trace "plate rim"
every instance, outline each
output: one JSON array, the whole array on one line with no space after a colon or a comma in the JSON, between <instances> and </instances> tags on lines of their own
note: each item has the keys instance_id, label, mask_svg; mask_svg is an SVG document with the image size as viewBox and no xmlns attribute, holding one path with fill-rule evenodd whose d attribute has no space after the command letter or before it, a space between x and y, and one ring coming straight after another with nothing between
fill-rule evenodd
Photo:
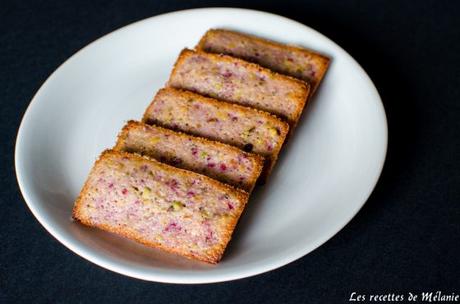
<instances>
[{"instance_id":1,"label":"plate rim","mask_svg":"<svg viewBox=\"0 0 460 304\"><path fill-rule=\"evenodd\" d=\"M14 157L14 164L17 182L25 203L39 223L44 227L46 231L62 244L76 254L94 264L119 274L147 281L182 284L199 284L225 282L254 276L277 269L295 261L307 255L331 239L345 227L357 214L367 201L374 190L381 176L387 155L388 147L388 122L382 100L375 85L367 73L357 61L339 45L329 38L311 27L289 18L265 11L249 9L228 7L204 7L174 11L156 15L130 23L106 34L92 41L77 51L57 67L40 86L30 101L23 115L16 135ZM157 275L153 272L147 275L125 268L121 269L117 264L99 258L93 255L84 248L74 244L50 225L37 209L25 186L25 182L21 170L22 139L25 125L36 102L44 87L55 78L57 73L67 64L75 59L78 55L91 46L109 38L113 35L144 22L154 19L169 17L182 14L194 14L205 11L210 12L227 13L231 11L235 13L242 12L263 15L309 29L319 36L336 46L361 72L370 85L369 88L379 101L377 105L381 114L383 135L382 140L384 151L378 165L378 172L367 192L363 195L364 199L334 234L318 239L305 250L299 250L273 262L235 273L184 278L167 276L161 274Z\"/></svg>"}]
</instances>

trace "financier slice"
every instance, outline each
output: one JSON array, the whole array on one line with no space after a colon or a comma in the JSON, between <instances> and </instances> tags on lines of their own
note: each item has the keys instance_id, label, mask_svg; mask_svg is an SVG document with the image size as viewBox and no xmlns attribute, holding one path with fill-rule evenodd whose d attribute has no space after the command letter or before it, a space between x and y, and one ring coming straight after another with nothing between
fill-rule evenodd
<instances>
[{"instance_id":1,"label":"financier slice","mask_svg":"<svg viewBox=\"0 0 460 304\"><path fill-rule=\"evenodd\" d=\"M247 193L199 174L173 167L139 155L117 151L109 150L102 153L92 169L74 206L73 217L83 224L118 234L146 245L158 248L190 258L216 264L221 258L247 201L248 197Z\"/></svg>"},{"instance_id":2,"label":"financier slice","mask_svg":"<svg viewBox=\"0 0 460 304\"><path fill-rule=\"evenodd\" d=\"M252 152L262 155L267 160L261 178L265 180L277 159L280 151L289 129L289 125L271 114L251 108L216 100L192 92L170 88L164 88L158 92L144 114L143 122L150 124L154 124L232 145L240 148L248 152Z\"/></svg>"},{"instance_id":3,"label":"financier slice","mask_svg":"<svg viewBox=\"0 0 460 304\"><path fill-rule=\"evenodd\" d=\"M229 55L259 64L274 71L301 79L311 84L312 95L317 88L327 71L330 59L325 56L308 49L296 46L279 43L254 36L233 31L220 29L210 29L202 38L197 46L197 49L205 52L218 53Z\"/></svg>"},{"instance_id":4,"label":"financier slice","mask_svg":"<svg viewBox=\"0 0 460 304\"><path fill-rule=\"evenodd\" d=\"M240 149L229 145L214 141L163 128L155 125L149 125L139 122L133 121L129 121L124 127L119 135L117 143L114 149L122 151L139 153L150 157L173 166L204 174L220 181L242 189L246 191L251 192L262 170L264 162L264 158L256 154L244 152Z\"/></svg>"},{"instance_id":5,"label":"financier slice","mask_svg":"<svg viewBox=\"0 0 460 304\"><path fill-rule=\"evenodd\" d=\"M274 114L288 121L292 127L296 125L304 108L309 92L309 86L303 81L273 72L256 64L228 56L195 51L185 49L181 53L170 76L168 86L193 91L203 95L230 102L248 106Z\"/></svg>"}]
</instances>

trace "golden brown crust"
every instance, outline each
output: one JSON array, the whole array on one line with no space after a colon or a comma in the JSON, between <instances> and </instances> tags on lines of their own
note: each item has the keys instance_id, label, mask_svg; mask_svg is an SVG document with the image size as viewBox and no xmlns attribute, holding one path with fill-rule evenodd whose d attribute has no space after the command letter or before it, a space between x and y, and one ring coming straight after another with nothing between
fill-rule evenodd
<instances>
[{"instance_id":1,"label":"golden brown crust","mask_svg":"<svg viewBox=\"0 0 460 304\"><path fill-rule=\"evenodd\" d=\"M142 122L149 124L151 124L149 112L150 114L158 97L164 94L174 93L175 94L179 94L187 98L191 98L208 103L220 108L225 108L231 110L238 110L255 115L260 115L262 116L276 125L280 128L280 138L282 138L284 142L289 132L290 128L289 124L270 113L260 110L211 98L200 95L196 93L171 87L167 87L159 90L151 103L146 110L143 116ZM281 149L283 145L280 145L274 149L271 158L265 161L269 161L269 165L264 167L263 171L260 176L260 181L265 182L270 174L279 155Z\"/></svg>"},{"instance_id":2,"label":"golden brown crust","mask_svg":"<svg viewBox=\"0 0 460 304\"><path fill-rule=\"evenodd\" d=\"M204 34L195 48L198 50L204 51L204 45L207 40L210 36L214 35L218 35L220 33L227 33L244 38L248 38L261 44L270 47L282 48L288 51L295 52L300 52L306 55L314 58L316 66L319 72L314 83L311 84L311 89L310 96L312 96L317 89L321 82L329 66L330 62L330 58L320 53L306 48L291 44L283 44L278 42L263 38L253 35L231 30L219 29L210 29ZM305 79L303 80L309 82L309 81Z\"/></svg>"},{"instance_id":3,"label":"golden brown crust","mask_svg":"<svg viewBox=\"0 0 460 304\"><path fill-rule=\"evenodd\" d=\"M119 151L124 151L124 144L126 141L129 131L132 127L132 122L136 122L133 120L129 120L122 128L118 134L117 137L116 142L112 150Z\"/></svg>"},{"instance_id":4,"label":"golden brown crust","mask_svg":"<svg viewBox=\"0 0 460 304\"><path fill-rule=\"evenodd\" d=\"M126 228L117 228L109 225L92 223L80 213L83 206L83 198L88 195L89 187L89 177L86 181L79 195L76 200L73 210L73 218L78 221L87 226L94 227L123 236L148 246L161 249L173 253L192 259L200 260L208 263L215 264L219 262L227 245L230 240L239 218L248 200L248 194L244 191L222 183L205 176L185 170L173 167L162 163L142 155L112 150L105 150L99 157L91 170L90 175L96 170L97 165L107 157L114 156L125 157L137 160L146 160L166 171L182 174L184 176L196 177L198 176L214 187L224 191L231 192L236 196L241 203L236 211L232 221L228 224L227 229L222 237L223 242L216 245L212 250L208 250L205 254L200 255L172 248L166 247L159 243L143 239L140 234Z\"/></svg>"},{"instance_id":5,"label":"golden brown crust","mask_svg":"<svg viewBox=\"0 0 460 304\"><path fill-rule=\"evenodd\" d=\"M171 81L178 68L187 57L196 53L209 58L215 61L223 61L231 63L236 63L249 69L260 71L267 73L273 78L275 78L279 81L285 82L289 82L296 85L299 89L293 95L297 101L297 108L291 117L281 117L288 121L292 129L294 128L297 123L304 108L310 92L310 85L306 82L290 76L288 75L284 75L263 67L255 63L250 62L237 58L226 55L220 54L207 53L199 50L195 51L188 49L183 49L180 54L174 66L167 84L168 87L172 87ZM226 102L235 104L237 103L226 99ZM266 113L269 111L261 110ZM250 106L249 104L244 106Z\"/></svg>"},{"instance_id":6,"label":"golden brown crust","mask_svg":"<svg viewBox=\"0 0 460 304\"><path fill-rule=\"evenodd\" d=\"M263 168L265 158L262 156L254 153L246 152L236 147L223 143L197 136L191 135L178 131L168 129L155 125L149 125L138 121L130 120L122 129L118 136L116 144L112 149L116 151L124 151L124 144L130 130L140 127L149 129L154 127L160 130L164 133L180 137L184 139L192 138L192 140L198 142L215 147L214 148L228 151L230 150L236 153L240 153L246 155L254 160L254 170L251 176L248 177L247 182L243 185L243 189L249 193L251 193ZM230 180L225 180L223 183L232 184ZM238 188L239 186L233 185L234 186Z\"/></svg>"}]
</instances>

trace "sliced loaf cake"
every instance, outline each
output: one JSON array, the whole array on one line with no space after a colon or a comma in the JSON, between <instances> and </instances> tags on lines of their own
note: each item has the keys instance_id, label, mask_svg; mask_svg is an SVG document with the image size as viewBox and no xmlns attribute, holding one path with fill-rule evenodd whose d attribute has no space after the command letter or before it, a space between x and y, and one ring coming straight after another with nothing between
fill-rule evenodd
<instances>
[{"instance_id":1,"label":"sliced loaf cake","mask_svg":"<svg viewBox=\"0 0 460 304\"><path fill-rule=\"evenodd\" d=\"M274 114L288 121L292 127L296 125L304 108L309 92L309 86L304 82L294 78L279 74L255 64L229 56L194 51L185 49L181 53L175 64L168 83L171 87L193 91L203 95L238 104L248 106Z\"/></svg>"},{"instance_id":2,"label":"sliced loaf cake","mask_svg":"<svg viewBox=\"0 0 460 304\"><path fill-rule=\"evenodd\" d=\"M264 162L263 157L253 153L247 153L233 146L210 140L167 129L154 125L149 125L139 122L133 121L129 121L122 130L118 138L117 145L113 148L116 150L139 153L150 157L173 166L204 174L220 181L242 189L246 191L251 192L262 170Z\"/></svg>"},{"instance_id":3,"label":"sliced loaf cake","mask_svg":"<svg viewBox=\"0 0 460 304\"><path fill-rule=\"evenodd\" d=\"M254 36L233 31L220 29L210 29L202 38L196 48L202 51L229 55L249 61L253 62L277 72L298 78L310 83L312 92L314 93L326 73L329 63L329 59L325 56L310 50L296 46L283 44L264 39Z\"/></svg>"},{"instance_id":4,"label":"sliced loaf cake","mask_svg":"<svg viewBox=\"0 0 460 304\"><path fill-rule=\"evenodd\" d=\"M117 151L109 150L102 153L92 169L74 206L73 217L83 224L118 234L146 245L158 248L190 258L216 264L220 260L248 198L247 193L199 174L173 167L139 155Z\"/></svg>"}]
</instances>

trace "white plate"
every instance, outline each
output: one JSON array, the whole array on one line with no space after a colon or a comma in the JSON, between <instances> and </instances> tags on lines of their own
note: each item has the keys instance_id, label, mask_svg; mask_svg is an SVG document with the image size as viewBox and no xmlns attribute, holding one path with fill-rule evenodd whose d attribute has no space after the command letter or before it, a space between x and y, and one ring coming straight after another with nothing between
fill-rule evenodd
<instances>
[{"instance_id":1,"label":"white plate","mask_svg":"<svg viewBox=\"0 0 460 304\"><path fill-rule=\"evenodd\" d=\"M374 85L360 66L342 49L332 41L307 26L273 14L241 9L213 8L182 11L149 18L118 30L92 43L70 58L51 75L34 97L24 116L17 137L15 162L18 181L25 200L36 218L54 237L79 255L101 266L116 272L145 280L181 283L199 283L231 280L250 276L274 269L300 258L325 242L345 226L364 204L377 182L385 159L387 143L387 125L383 106ZM295 43L324 53L332 58L332 64L319 90L303 116L294 136L284 150L269 182L254 193L223 259L217 266L209 266L161 253L107 233L83 227L70 220L73 203L95 159L101 151L113 145L117 134L127 119L139 119L155 92L164 85L174 62L182 47L193 47L207 29L218 27L230 28L288 43Z\"/></svg>"}]
</instances>

